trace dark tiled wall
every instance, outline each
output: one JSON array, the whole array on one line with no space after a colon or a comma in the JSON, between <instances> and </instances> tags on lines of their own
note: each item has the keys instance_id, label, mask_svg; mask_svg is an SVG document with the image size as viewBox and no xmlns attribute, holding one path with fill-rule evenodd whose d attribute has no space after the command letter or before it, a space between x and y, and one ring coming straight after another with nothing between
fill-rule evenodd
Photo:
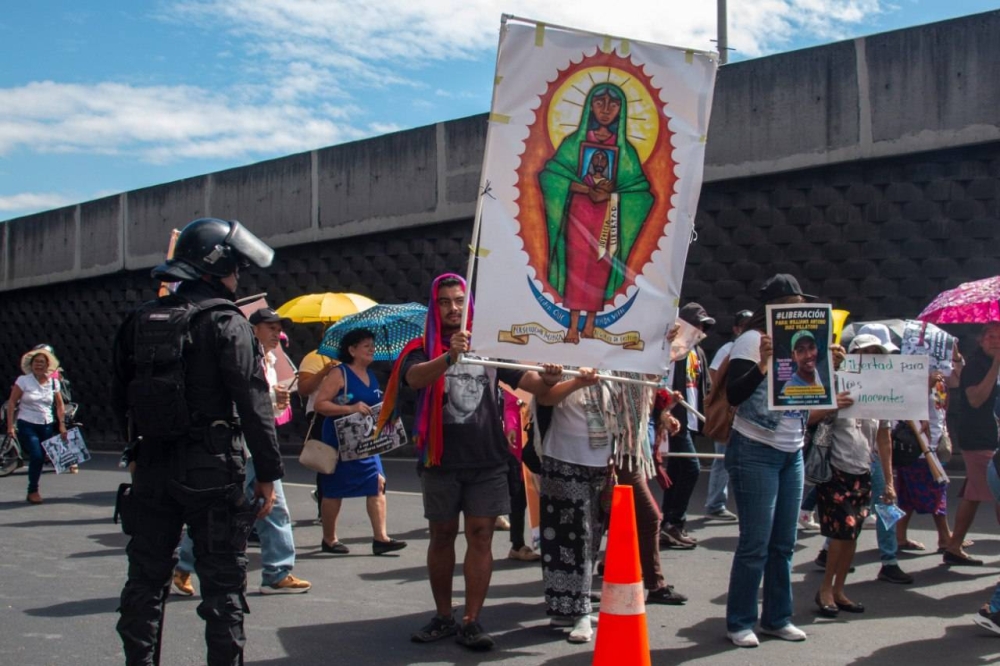
<instances>
[{"instance_id":1,"label":"dark tiled wall","mask_svg":"<svg viewBox=\"0 0 1000 666\"><path fill-rule=\"evenodd\" d=\"M777 271L798 274L805 289L851 311L853 320L914 316L940 291L965 281L1000 274L1000 143L897 158L845 164L761 177L711 183L704 188L697 218L697 240L691 245L683 290L684 301L698 299L719 321L719 331L728 330L732 312L757 306L754 295L762 279ZM146 270L0 294L0 308L6 324L0 331L0 374L9 385L18 373L16 363L22 353L41 340L54 345L74 384L89 442L96 445L114 444L113 423L107 404L110 346L117 324L128 309L153 296L154 286ZM265 292L274 306L295 296L316 291L357 291L383 302L426 302L432 277L446 270L464 272L471 222L467 220L416 229L280 249L270 271L248 271L241 279L241 295ZM292 330L290 353L296 360L317 345L321 326L297 326ZM283 433L284 444L294 445L300 436L295 425ZM714 332L704 346L713 351L724 339Z\"/></svg>"}]
</instances>

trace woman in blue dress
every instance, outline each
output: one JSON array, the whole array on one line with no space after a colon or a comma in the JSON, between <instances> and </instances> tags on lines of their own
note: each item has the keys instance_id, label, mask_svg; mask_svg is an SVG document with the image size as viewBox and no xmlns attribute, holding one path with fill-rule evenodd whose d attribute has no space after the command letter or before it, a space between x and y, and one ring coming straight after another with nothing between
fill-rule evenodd
<instances>
[{"instance_id":1,"label":"woman in blue dress","mask_svg":"<svg viewBox=\"0 0 1000 666\"><path fill-rule=\"evenodd\" d=\"M361 460L339 461L333 474L319 476L322 495L321 510L323 537L321 548L325 553L346 554L350 551L337 537L337 522L343 498L367 497L367 510L373 530L372 550L376 556L405 548L407 543L389 537L386 530L386 516L385 475L379 455L375 455ZM347 333L342 339L339 350L340 367L330 372L324 379L318 391L315 407L316 412L326 417L323 424L322 440L337 449L339 444L334 422L338 419L352 414L372 415L371 407L382 402L382 393L376 377L369 367L373 361L375 351L374 334L369 330L357 329Z\"/></svg>"}]
</instances>

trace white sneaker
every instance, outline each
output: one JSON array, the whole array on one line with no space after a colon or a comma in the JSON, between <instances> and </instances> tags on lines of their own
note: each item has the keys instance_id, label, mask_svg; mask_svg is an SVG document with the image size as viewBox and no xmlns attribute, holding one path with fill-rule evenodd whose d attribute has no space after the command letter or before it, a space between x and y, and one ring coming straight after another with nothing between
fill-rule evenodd
<instances>
[{"instance_id":1,"label":"white sneaker","mask_svg":"<svg viewBox=\"0 0 1000 666\"><path fill-rule=\"evenodd\" d=\"M551 616L549 623L549 628L559 629L571 627L575 626L578 619L570 616ZM599 619L595 616L590 614L591 625L596 624Z\"/></svg>"},{"instance_id":2,"label":"white sneaker","mask_svg":"<svg viewBox=\"0 0 1000 666\"><path fill-rule=\"evenodd\" d=\"M799 528L806 530L819 530L821 527L814 519L812 511L800 511L798 522Z\"/></svg>"},{"instance_id":3,"label":"white sneaker","mask_svg":"<svg viewBox=\"0 0 1000 666\"><path fill-rule=\"evenodd\" d=\"M569 634L568 639L569 643L585 643L591 641L594 633L589 615L584 615L576 618L572 629Z\"/></svg>"},{"instance_id":4,"label":"white sneaker","mask_svg":"<svg viewBox=\"0 0 1000 666\"><path fill-rule=\"evenodd\" d=\"M754 648L759 646L759 641L753 630L749 629L733 632L727 632L727 636L729 639L735 646L745 648Z\"/></svg>"},{"instance_id":5,"label":"white sneaker","mask_svg":"<svg viewBox=\"0 0 1000 666\"><path fill-rule=\"evenodd\" d=\"M763 634L776 637L783 640L797 642L807 640L807 634L803 631L790 623L779 629L766 629L762 627L760 631Z\"/></svg>"}]
</instances>

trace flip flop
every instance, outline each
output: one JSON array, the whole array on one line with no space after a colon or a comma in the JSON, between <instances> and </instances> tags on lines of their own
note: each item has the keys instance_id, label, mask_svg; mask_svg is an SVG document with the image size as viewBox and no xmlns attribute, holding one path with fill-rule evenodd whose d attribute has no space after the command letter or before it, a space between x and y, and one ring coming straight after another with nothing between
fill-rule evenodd
<instances>
[{"instance_id":1,"label":"flip flop","mask_svg":"<svg viewBox=\"0 0 1000 666\"><path fill-rule=\"evenodd\" d=\"M926 549L925 545L920 542L908 539L898 544L898 550L915 551L925 551Z\"/></svg>"}]
</instances>

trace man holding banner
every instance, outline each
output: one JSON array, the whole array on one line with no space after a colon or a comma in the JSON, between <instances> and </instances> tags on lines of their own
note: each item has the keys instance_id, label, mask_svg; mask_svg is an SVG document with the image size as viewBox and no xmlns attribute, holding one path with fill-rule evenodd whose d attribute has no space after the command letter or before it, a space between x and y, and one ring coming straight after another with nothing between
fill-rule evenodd
<instances>
[{"instance_id":1,"label":"man holding banner","mask_svg":"<svg viewBox=\"0 0 1000 666\"><path fill-rule=\"evenodd\" d=\"M466 282L455 274L443 274L432 285L424 337L411 341L397 361L385 397L379 423L380 429L393 413L400 379L419 392L413 434L419 457L425 516L429 522L430 541L426 563L437 612L430 622L410 637L414 642L427 643L457 634L457 642L473 650L491 650L496 643L478 622L492 575L492 540L496 517L511 512L508 489L508 443L502 427L498 381L542 396L561 380L562 366L547 365L544 374L471 365L460 361L470 349L471 333L462 327L466 296ZM452 583L456 558L455 549L460 514L464 514L467 550L463 568L467 601L461 627L452 616ZM476 403L470 411L471 396L476 396ZM471 300L468 309L471 324L472 309Z\"/></svg>"}]
</instances>

